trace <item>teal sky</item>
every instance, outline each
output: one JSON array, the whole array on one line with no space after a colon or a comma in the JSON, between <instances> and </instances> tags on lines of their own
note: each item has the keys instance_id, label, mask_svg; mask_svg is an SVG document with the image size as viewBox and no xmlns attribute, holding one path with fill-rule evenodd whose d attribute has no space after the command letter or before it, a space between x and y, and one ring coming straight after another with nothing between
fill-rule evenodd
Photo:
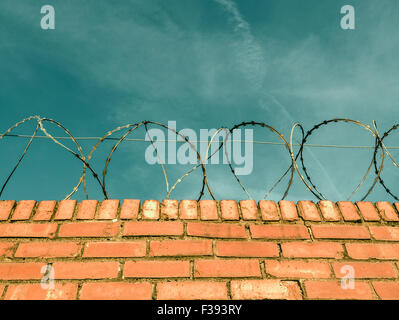
<instances>
[{"instance_id":1,"label":"teal sky","mask_svg":"<svg viewBox=\"0 0 399 320\"><path fill-rule=\"evenodd\" d=\"M200 0L128 0L113 1L97 0L51 0L42 3L36 0L1 0L0 8L0 132L31 114L58 120L76 136L100 136L118 126L143 120L176 121L178 130L185 128L200 129L226 127L244 121L260 121L272 125L289 139L291 125L299 121L307 130L319 122L336 117L351 118L370 124L375 120L381 133L399 121L399 2L395 0L305 0ZM3 194L2 199L61 199L71 191L80 177L82 166L79 161L50 141L37 139ZM306 165L313 180L326 197L332 200L345 200L362 178L372 158L372 149L333 149L307 148L304 153ZM147 198L162 199L166 194L161 167L147 165L144 158L146 142L125 142L113 156L106 182L111 198ZM287 151L281 146L254 145L254 173L241 178L254 199L260 199L291 163ZM348 145L374 145L374 139L365 129L348 124L335 124L319 130L319 134L311 137L309 143ZM217 199L245 199L246 195L232 177L227 165L210 165L208 169L209 181ZM0 141L0 178L5 179L23 150L27 140L7 137ZM199 170L179 184L171 198L197 198L201 186L201 175ZM46 4L54 5L57 29L44 31L40 27L40 7ZM356 12L356 30L340 29L340 7L346 4L354 5ZM288 200L315 199L296 175ZM92 166L100 173L113 144L105 141L94 155ZM382 174L388 186L399 194L397 172L388 159ZM169 180L172 185L190 166L167 165ZM91 198L102 199L100 187L88 176L88 190ZM368 200L393 200L378 184ZM270 132L257 128L254 137L259 140L278 141ZM359 200L363 196L375 177L372 173L353 200ZM269 198L279 200L287 184L285 179ZM30 122L13 133L31 134L35 126ZM386 145L399 146L395 131L386 141ZM55 135L64 135L61 131L47 124L48 131ZM144 130L138 130L130 138L144 138ZM85 153L89 152L93 142L82 142ZM83 187L73 198L84 198Z\"/></svg>"}]
</instances>

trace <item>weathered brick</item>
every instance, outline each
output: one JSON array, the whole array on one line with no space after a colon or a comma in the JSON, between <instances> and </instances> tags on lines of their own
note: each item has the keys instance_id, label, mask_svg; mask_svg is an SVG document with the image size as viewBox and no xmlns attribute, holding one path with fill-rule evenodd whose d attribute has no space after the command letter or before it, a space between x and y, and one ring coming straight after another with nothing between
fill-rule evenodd
<instances>
[{"instance_id":1,"label":"weathered brick","mask_svg":"<svg viewBox=\"0 0 399 320\"><path fill-rule=\"evenodd\" d=\"M333 201L326 200L320 200L318 204L323 217L326 221L340 221L341 218L337 208Z\"/></svg>"},{"instance_id":2,"label":"weathered brick","mask_svg":"<svg viewBox=\"0 0 399 320\"><path fill-rule=\"evenodd\" d=\"M0 220L6 220L8 219L15 204L15 201L13 200L4 200L0 201Z\"/></svg>"},{"instance_id":3,"label":"weathered brick","mask_svg":"<svg viewBox=\"0 0 399 320\"><path fill-rule=\"evenodd\" d=\"M81 300L151 300L152 298L153 285L151 283L143 282L138 283L116 282L97 282L93 283L84 283L81 290L80 297Z\"/></svg>"},{"instance_id":4,"label":"weathered brick","mask_svg":"<svg viewBox=\"0 0 399 320\"><path fill-rule=\"evenodd\" d=\"M178 200L166 199L164 200L163 200L161 208L161 217L162 219L173 220L178 219Z\"/></svg>"},{"instance_id":5,"label":"weathered brick","mask_svg":"<svg viewBox=\"0 0 399 320\"><path fill-rule=\"evenodd\" d=\"M125 199L123 202L121 210L120 217L122 219L137 219L140 206L140 200L136 199Z\"/></svg>"},{"instance_id":6,"label":"weathered brick","mask_svg":"<svg viewBox=\"0 0 399 320\"><path fill-rule=\"evenodd\" d=\"M370 233L371 233L373 237L377 240L394 241L399 241L399 227L383 226L369 226Z\"/></svg>"},{"instance_id":7,"label":"weathered brick","mask_svg":"<svg viewBox=\"0 0 399 320\"><path fill-rule=\"evenodd\" d=\"M304 225L297 225L279 224L274 225L251 225L250 230L252 238L257 239L261 238L268 239L309 239L310 237L309 233L307 229Z\"/></svg>"},{"instance_id":8,"label":"weathered brick","mask_svg":"<svg viewBox=\"0 0 399 320\"><path fill-rule=\"evenodd\" d=\"M259 206L262 219L266 221L279 221L280 217L276 203L274 201L266 200L263 200L259 201Z\"/></svg>"},{"instance_id":9,"label":"weathered brick","mask_svg":"<svg viewBox=\"0 0 399 320\"><path fill-rule=\"evenodd\" d=\"M377 294L381 299L388 300L399 300L399 282L375 281L373 281L372 284Z\"/></svg>"},{"instance_id":10,"label":"weathered brick","mask_svg":"<svg viewBox=\"0 0 399 320\"><path fill-rule=\"evenodd\" d=\"M68 223L61 225L58 235L60 237L112 237L117 235L120 227L120 223L106 222L79 222L75 223Z\"/></svg>"},{"instance_id":11,"label":"weathered brick","mask_svg":"<svg viewBox=\"0 0 399 320\"><path fill-rule=\"evenodd\" d=\"M111 220L116 218L117 217L117 213L119 206L119 200L104 200L101 204L98 214L97 219Z\"/></svg>"},{"instance_id":12,"label":"weathered brick","mask_svg":"<svg viewBox=\"0 0 399 320\"><path fill-rule=\"evenodd\" d=\"M221 215L223 220L239 220L239 215L237 202L234 200L221 200L220 203L221 211Z\"/></svg>"},{"instance_id":13,"label":"weathered brick","mask_svg":"<svg viewBox=\"0 0 399 320\"><path fill-rule=\"evenodd\" d=\"M161 222L149 221L142 221L138 222L129 222L125 223L123 233L124 236L178 236L183 234L183 223L179 221L165 221Z\"/></svg>"},{"instance_id":14,"label":"weathered brick","mask_svg":"<svg viewBox=\"0 0 399 320\"><path fill-rule=\"evenodd\" d=\"M11 257L13 252L14 246L17 244L13 242L0 242L0 257Z\"/></svg>"},{"instance_id":15,"label":"weathered brick","mask_svg":"<svg viewBox=\"0 0 399 320\"><path fill-rule=\"evenodd\" d=\"M57 229L57 224L51 223L6 223L4 224L0 224L0 237L7 238L7 237L14 238L53 238Z\"/></svg>"},{"instance_id":16,"label":"weathered brick","mask_svg":"<svg viewBox=\"0 0 399 320\"><path fill-rule=\"evenodd\" d=\"M76 299L78 287L78 283L54 283L54 289L46 289L42 288L41 284L12 284L8 286L7 292L5 296L5 300L72 300Z\"/></svg>"},{"instance_id":17,"label":"weathered brick","mask_svg":"<svg viewBox=\"0 0 399 320\"><path fill-rule=\"evenodd\" d=\"M246 220L256 220L257 218L257 214L258 210L257 205L255 200L241 200L240 203L240 207L243 219Z\"/></svg>"},{"instance_id":18,"label":"weathered brick","mask_svg":"<svg viewBox=\"0 0 399 320\"><path fill-rule=\"evenodd\" d=\"M385 202L381 201L380 202L376 202L376 206L383 219L387 221L399 221L399 220L398 216L393 207L389 202Z\"/></svg>"},{"instance_id":19,"label":"weathered brick","mask_svg":"<svg viewBox=\"0 0 399 320\"><path fill-rule=\"evenodd\" d=\"M80 203L79 208L77 214L77 219L81 219L85 220L94 219L97 207L98 201L96 200L84 200Z\"/></svg>"},{"instance_id":20,"label":"weathered brick","mask_svg":"<svg viewBox=\"0 0 399 320\"><path fill-rule=\"evenodd\" d=\"M35 214L33 218L34 221L46 221L50 220L54 212L55 207L56 205L56 201L41 201L38 206Z\"/></svg>"},{"instance_id":21,"label":"weathered brick","mask_svg":"<svg viewBox=\"0 0 399 320\"><path fill-rule=\"evenodd\" d=\"M355 283L355 289L346 289L342 288L339 281L323 281L309 280L305 282L305 287L307 294L308 298L313 299L369 299L367 300L373 299L371 288L367 282L357 281Z\"/></svg>"},{"instance_id":22,"label":"weathered brick","mask_svg":"<svg viewBox=\"0 0 399 320\"><path fill-rule=\"evenodd\" d=\"M209 255L213 255L212 244L212 240L164 240L160 241L150 241L150 256L188 256Z\"/></svg>"},{"instance_id":23,"label":"weathered brick","mask_svg":"<svg viewBox=\"0 0 399 320\"><path fill-rule=\"evenodd\" d=\"M302 216L304 220L313 221L321 221L321 219L319 213L315 204L311 201L299 201L298 204L300 209L301 215Z\"/></svg>"},{"instance_id":24,"label":"weathered brick","mask_svg":"<svg viewBox=\"0 0 399 320\"><path fill-rule=\"evenodd\" d=\"M124 277L139 278L173 278L190 277L190 261L129 261L125 263L123 275L124 273Z\"/></svg>"},{"instance_id":25,"label":"weathered brick","mask_svg":"<svg viewBox=\"0 0 399 320\"><path fill-rule=\"evenodd\" d=\"M19 245L15 254L15 257L40 257L44 258L61 257L76 257L79 253L81 249L81 244L74 242L24 242Z\"/></svg>"},{"instance_id":26,"label":"weathered brick","mask_svg":"<svg viewBox=\"0 0 399 320\"><path fill-rule=\"evenodd\" d=\"M345 221L359 221L362 219L361 218L357 211L356 207L352 202L348 201L338 201L337 203L340 210Z\"/></svg>"},{"instance_id":27,"label":"weathered brick","mask_svg":"<svg viewBox=\"0 0 399 320\"><path fill-rule=\"evenodd\" d=\"M370 201L358 201L360 202L356 202L358 208L365 221L380 221L380 217L376 209Z\"/></svg>"},{"instance_id":28,"label":"weathered brick","mask_svg":"<svg viewBox=\"0 0 399 320\"><path fill-rule=\"evenodd\" d=\"M59 204L55 217L55 220L68 220L72 219L75 209L77 201L75 200L61 200Z\"/></svg>"},{"instance_id":29,"label":"weathered brick","mask_svg":"<svg viewBox=\"0 0 399 320\"><path fill-rule=\"evenodd\" d=\"M119 262L55 262L54 264L53 262L54 276L55 279L107 279L116 278L118 274L119 268Z\"/></svg>"},{"instance_id":30,"label":"weathered brick","mask_svg":"<svg viewBox=\"0 0 399 320\"><path fill-rule=\"evenodd\" d=\"M344 253L342 244L337 243L333 242L287 242L281 244L282 251L283 257L294 258L335 258L337 259L342 258Z\"/></svg>"},{"instance_id":31,"label":"weathered brick","mask_svg":"<svg viewBox=\"0 0 399 320\"><path fill-rule=\"evenodd\" d=\"M266 280L235 280L231 281L231 290L232 298L237 300L248 299L252 300L267 299L273 299L296 300L302 299L300 289L297 283L293 281L283 281L271 279Z\"/></svg>"},{"instance_id":32,"label":"weathered brick","mask_svg":"<svg viewBox=\"0 0 399 320\"><path fill-rule=\"evenodd\" d=\"M309 261L302 261L288 260L284 261L270 260L265 260L265 267L266 273L271 275L275 277L284 278L331 278L331 273L329 263L315 260Z\"/></svg>"},{"instance_id":33,"label":"weathered brick","mask_svg":"<svg viewBox=\"0 0 399 320\"><path fill-rule=\"evenodd\" d=\"M370 239L370 235L367 228L364 226L339 225L329 225L326 224L322 225L312 225L311 227L313 234L315 238L330 239Z\"/></svg>"},{"instance_id":34,"label":"weathered brick","mask_svg":"<svg viewBox=\"0 0 399 320\"><path fill-rule=\"evenodd\" d=\"M346 261L344 262L336 262L332 263L333 270L337 278L343 277L347 275L347 271L345 269L341 269L345 266L351 266L354 270L354 278L396 278L397 274L396 270L392 263L386 262L360 262Z\"/></svg>"},{"instance_id":35,"label":"weathered brick","mask_svg":"<svg viewBox=\"0 0 399 320\"><path fill-rule=\"evenodd\" d=\"M19 201L12 216L11 220L28 220L30 217L32 213L34 207L36 203L36 201L30 200L22 200L20 201Z\"/></svg>"},{"instance_id":36,"label":"weathered brick","mask_svg":"<svg viewBox=\"0 0 399 320\"><path fill-rule=\"evenodd\" d=\"M296 207L294 202L285 200L280 200L282 201L279 201L280 210L282 218L285 220L291 221L298 220L298 215Z\"/></svg>"},{"instance_id":37,"label":"weathered brick","mask_svg":"<svg viewBox=\"0 0 399 320\"><path fill-rule=\"evenodd\" d=\"M379 243L381 244L373 243L347 243L345 245L349 256L354 259L380 259L382 260L399 259L399 244L385 244Z\"/></svg>"},{"instance_id":38,"label":"weathered brick","mask_svg":"<svg viewBox=\"0 0 399 320\"><path fill-rule=\"evenodd\" d=\"M246 238L245 226L233 224L223 223L202 223L188 222L187 225L187 235L192 236L204 237L219 238Z\"/></svg>"},{"instance_id":39,"label":"weathered brick","mask_svg":"<svg viewBox=\"0 0 399 320\"><path fill-rule=\"evenodd\" d=\"M197 208L197 201L193 200L181 200L180 203L180 218L183 219L197 219L198 215Z\"/></svg>"},{"instance_id":40,"label":"weathered brick","mask_svg":"<svg viewBox=\"0 0 399 320\"><path fill-rule=\"evenodd\" d=\"M155 200L146 200L143 202L142 211L142 218L146 220L158 220L160 216L159 209L159 201Z\"/></svg>"},{"instance_id":41,"label":"weathered brick","mask_svg":"<svg viewBox=\"0 0 399 320\"><path fill-rule=\"evenodd\" d=\"M207 260L198 260L194 261L194 277L261 277L260 266L258 260L248 259L217 260Z\"/></svg>"},{"instance_id":42,"label":"weathered brick","mask_svg":"<svg viewBox=\"0 0 399 320\"><path fill-rule=\"evenodd\" d=\"M21 263L0 263L0 280L29 280L40 279L44 276L41 272L42 267L46 265L44 263L28 262Z\"/></svg>"},{"instance_id":43,"label":"weathered brick","mask_svg":"<svg viewBox=\"0 0 399 320\"><path fill-rule=\"evenodd\" d=\"M252 242L244 241L216 241L216 256L235 257L279 257L279 250L277 244L273 242L258 242L250 241Z\"/></svg>"},{"instance_id":44,"label":"weathered brick","mask_svg":"<svg viewBox=\"0 0 399 320\"><path fill-rule=\"evenodd\" d=\"M199 204L200 208L200 216L201 220L218 220L218 216L216 202L215 200L200 200Z\"/></svg>"},{"instance_id":45,"label":"weathered brick","mask_svg":"<svg viewBox=\"0 0 399 320\"><path fill-rule=\"evenodd\" d=\"M228 299L227 292L227 287L225 282L203 281L173 281L169 282L161 282L157 284L157 300L195 300L199 299L208 300L224 300Z\"/></svg>"},{"instance_id":46,"label":"weathered brick","mask_svg":"<svg viewBox=\"0 0 399 320\"><path fill-rule=\"evenodd\" d=\"M146 241L133 241L131 242L89 242L85 244L84 248L83 257L144 257L146 254Z\"/></svg>"}]
</instances>

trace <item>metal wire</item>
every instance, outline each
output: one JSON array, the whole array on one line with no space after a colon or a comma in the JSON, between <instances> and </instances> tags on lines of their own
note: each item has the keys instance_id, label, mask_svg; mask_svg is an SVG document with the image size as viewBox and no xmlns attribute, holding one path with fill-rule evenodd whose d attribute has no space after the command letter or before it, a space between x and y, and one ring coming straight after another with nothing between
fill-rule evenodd
<instances>
[{"instance_id":1,"label":"metal wire","mask_svg":"<svg viewBox=\"0 0 399 320\"><path fill-rule=\"evenodd\" d=\"M285 140L284 136L273 127L263 122L243 122L234 126L230 129L222 127L216 130L210 141L196 140L190 140L179 132L161 123L147 120L118 127L108 132L103 137L75 137L61 123L54 120L37 116L31 116L15 124L0 135L0 140L5 137L24 138L29 140L24 150L0 189L0 197L17 169L20 165L35 139L46 139L51 140L57 145L70 153L82 163L83 169L79 180L70 193L64 199L68 199L79 190L80 186L83 184L85 195L89 198L86 185L86 171L89 170L99 185L105 199L109 198L106 186L106 178L111 160L113 155L121 143L125 141L136 142L150 142L161 166L166 186L166 199L168 199L175 187L200 166L202 171L202 185L197 200L202 199L206 188L210 196L215 199L214 195L208 180L206 164L219 150L223 149L231 172L242 189L250 200L250 194L236 173L231 163L226 147L228 143L235 142L285 146L290 156L291 164L267 192L264 197L265 200L290 172L290 177L283 195L282 199L286 198L293 183L295 171L302 182L311 193L318 199L325 199L325 197L312 180L308 169L305 165L303 150L309 147L314 148L373 149L373 156L364 176L348 198L349 199L355 195L366 180L370 173L373 166L375 175L374 182L362 198L363 201L373 190L377 182L381 184L387 193L399 201L398 197L388 188L381 176L384 165L385 154L389 157L395 167L399 168L398 164L389 151L399 149L398 145L388 147L384 144L383 140L399 127L399 123L388 130L380 137L375 121L373 124L373 128L359 121L350 119L336 118L318 123L306 132L301 124L296 123L292 126L289 142ZM165 165L162 161L155 144L148 132L149 125L160 127L174 133L177 140L157 140L157 142L166 142L187 143L191 149L195 152L198 163L189 170L170 187ZM370 133L375 141L375 146L311 144L306 142L321 127L327 126L334 123L350 124L363 129ZM256 140L234 140L230 138L234 131L242 127L249 127L247 126L264 128L276 135L282 142ZM88 162L93 158L93 154L104 141L116 141L108 155L102 173L102 179ZM36 128L32 135L10 133L25 123L36 120ZM44 123L51 123L65 132L65 136L52 136L45 127ZM86 157L79 141L96 140L95 144ZM128 137L138 128L143 126L146 132L146 139ZM208 143L204 162L194 143ZM293 136L296 128L300 129L302 137L298 143L293 143ZM62 140L68 140L74 142L77 152L61 143ZM214 140L220 131L226 131L226 136L223 142ZM219 145L213 153L209 154L210 146L215 143ZM377 163L377 155L380 150L381 158L379 165ZM120 137L111 137L118 132L122 133ZM294 153L293 147L299 147L298 152ZM37 135L39 129L43 135ZM301 170L297 162L299 158Z\"/></svg>"}]
</instances>

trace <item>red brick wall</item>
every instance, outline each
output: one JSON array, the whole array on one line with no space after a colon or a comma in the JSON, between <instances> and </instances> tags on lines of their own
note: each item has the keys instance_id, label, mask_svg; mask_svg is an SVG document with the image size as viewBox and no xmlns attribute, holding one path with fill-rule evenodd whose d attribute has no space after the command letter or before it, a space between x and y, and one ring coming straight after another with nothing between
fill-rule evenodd
<instances>
[{"instance_id":1,"label":"red brick wall","mask_svg":"<svg viewBox=\"0 0 399 320\"><path fill-rule=\"evenodd\" d=\"M399 232L398 203L378 202L339 202L321 201L317 205L309 201L289 202L258 201L248 200L238 202L230 200L215 201L169 200L160 203L154 200L124 200L121 206L119 200L107 200L100 203L94 200L81 201L68 200L60 202L44 201L37 203L33 201L0 201L0 299L390 299L399 298L398 264L399 256ZM355 289L343 289L340 284L341 268L350 265L355 272ZM40 283L43 277L42 266L53 266L55 289L43 289Z\"/></svg>"}]
</instances>

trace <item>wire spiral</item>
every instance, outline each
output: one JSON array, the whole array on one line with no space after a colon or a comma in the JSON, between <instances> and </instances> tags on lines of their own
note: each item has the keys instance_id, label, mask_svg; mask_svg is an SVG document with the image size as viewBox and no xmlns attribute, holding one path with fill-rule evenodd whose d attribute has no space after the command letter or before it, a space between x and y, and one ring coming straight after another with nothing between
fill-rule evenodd
<instances>
[{"instance_id":1,"label":"wire spiral","mask_svg":"<svg viewBox=\"0 0 399 320\"><path fill-rule=\"evenodd\" d=\"M374 167L375 178L371 186L361 200L366 199L370 194L378 182L390 196L399 201L399 197L392 192L385 183L381 174L383 170L385 155L389 157L395 167L399 166L384 143L384 139L399 128L399 123L393 126L380 137L375 121L372 127L360 121L343 118L335 118L318 123L306 132L301 124L296 123L291 127L290 141L286 140L282 134L272 126L265 123L252 121L236 124L230 129L223 127L217 129L208 143L204 160L193 143L183 134L161 123L147 120L118 127L108 132L98 140L87 155L84 154L83 149L76 138L72 135L70 131L59 122L52 119L35 116L31 116L16 123L0 135L0 140L8 136L20 136L10 133L17 128L30 121L36 121L36 126L31 136L23 136L30 138L18 160L2 185L0 192L1 197L7 185L22 162L26 154L30 150L33 140L40 137L36 135L40 131L45 135L40 138L46 138L53 141L57 145L70 153L82 163L82 173L77 183L64 199L68 199L77 192L82 185L86 198L89 198L86 183L86 174L88 169L101 189L104 199L108 199L109 195L106 185L106 179L110 162L115 152L122 142L129 140L129 136L135 132L139 127L144 127L148 139L153 147L162 169L166 187L166 199L168 199L175 188L180 183L189 175L200 167L202 174L202 183L197 200L201 199L207 190L210 196L215 199L214 194L209 184L206 164L218 151L224 149L230 170L238 183L249 199L253 199L235 171L229 157L226 146L235 130L245 127L261 127L275 134L281 141L289 155L291 164L264 195L265 200L274 189L289 173L289 178L282 199L286 198L292 186L295 172L307 189L318 199L325 199L324 195L314 183L305 164L303 151L309 138L316 133L319 128L335 123L349 124L363 129L372 135L375 141L374 151L369 165L362 179L348 198L348 200L356 194ZM188 145L195 153L198 163L189 170L170 187L165 165L159 156L157 148L149 134L149 125L165 129L173 133ZM107 140L115 140L114 144L106 159L101 177L93 168L90 163L100 145ZM62 143L60 138L51 135L45 127L46 123L54 124L67 135L61 139L70 139L76 147L76 152ZM218 141L219 146L209 155L210 148L220 131L226 131L225 141ZM293 136L296 128L300 129L302 137L298 144L299 150L294 154ZM117 138L110 136L125 130L123 134ZM377 157L379 150L381 154L379 164L377 164Z\"/></svg>"}]
</instances>

